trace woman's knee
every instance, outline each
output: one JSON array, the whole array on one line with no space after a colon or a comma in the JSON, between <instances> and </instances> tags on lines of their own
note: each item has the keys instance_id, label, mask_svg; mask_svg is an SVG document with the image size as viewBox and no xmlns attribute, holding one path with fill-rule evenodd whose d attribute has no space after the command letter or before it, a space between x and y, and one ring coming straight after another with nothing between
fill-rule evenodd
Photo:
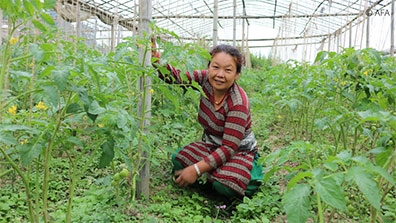
<instances>
[{"instance_id":1,"label":"woman's knee","mask_svg":"<svg viewBox=\"0 0 396 223\"><path fill-rule=\"evenodd\" d=\"M217 191L216 192L226 197L234 197L238 196L238 193L235 191L220 183L216 181L212 183L212 185L213 189Z\"/></svg>"}]
</instances>

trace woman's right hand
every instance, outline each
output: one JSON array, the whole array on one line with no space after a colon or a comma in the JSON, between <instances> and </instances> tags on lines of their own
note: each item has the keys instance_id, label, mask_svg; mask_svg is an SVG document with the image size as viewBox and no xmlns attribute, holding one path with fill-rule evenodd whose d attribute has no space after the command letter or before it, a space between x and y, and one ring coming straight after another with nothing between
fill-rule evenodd
<instances>
[{"instance_id":1,"label":"woman's right hand","mask_svg":"<svg viewBox=\"0 0 396 223\"><path fill-rule=\"evenodd\" d=\"M156 38L154 35L151 39L151 54L152 58L156 58L158 59L153 62L158 62L161 56L161 55L157 49Z\"/></svg>"}]
</instances>

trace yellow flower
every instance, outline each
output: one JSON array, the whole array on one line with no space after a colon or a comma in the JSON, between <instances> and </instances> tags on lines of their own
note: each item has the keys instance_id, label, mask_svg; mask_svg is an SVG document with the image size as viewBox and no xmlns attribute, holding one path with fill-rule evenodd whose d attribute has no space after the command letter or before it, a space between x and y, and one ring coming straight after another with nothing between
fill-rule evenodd
<instances>
[{"instance_id":1,"label":"yellow flower","mask_svg":"<svg viewBox=\"0 0 396 223\"><path fill-rule=\"evenodd\" d=\"M44 110L44 111L48 109L48 108L45 104L44 102L40 101L39 101L37 105L35 107L39 110Z\"/></svg>"},{"instance_id":2,"label":"yellow flower","mask_svg":"<svg viewBox=\"0 0 396 223\"><path fill-rule=\"evenodd\" d=\"M341 84L341 86L345 86L346 85L346 81L342 81Z\"/></svg>"},{"instance_id":3,"label":"yellow flower","mask_svg":"<svg viewBox=\"0 0 396 223\"><path fill-rule=\"evenodd\" d=\"M151 94L154 94L154 89L150 88L152 89L149 90Z\"/></svg>"},{"instance_id":4,"label":"yellow flower","mask_svg":"<svg viewBox=\"0 0 396 223\"><path fill-rule=\"evenodd\" d=\"M283 118L281 117L283 116L279 115L277 117L279 120Z\"/></svg>"},{"instance_id":5,"label":"yellow flower","mask_svg":"<svg viewBox=\"0 0 396 223\"><path fill-rule=\"evenodd\" d=\"M103 128L104 126L105 125L100 123L97 125L99 128Z\"/></svg>"},{"instance_id":6,"label":"yellow flower","mask_svg":"<svg viewBox=\"0 0 396 223\"><path fill-rule=\"evenodd\" d=\"M27 138L19 143L22 145L23 145L27 143L28 143L28 139Z\"/></svg>"},{"instance_id":7,"label":"yellow flower","mask_svg":"<svg viewBox=\"0 0 396 223\"><path fill-rule=\"evenodd\" d=\"M368 76L368 70L367 70L362 73L366 76Z\"/></svg>"},{"instance_id":8,"label":"yellow flower","mask_svg":"<svg viewBox=\"0 0 396 223\"><path fill-rule=\"evenodd\" d=\"M17 106L16 105L12 105L12 106L8 108L7 112L10 114L15 116L17 111Z\"/></svg>"},{"instance_id":9,"label":"yellow flower","mask_svg":"<svg viewBox=\"0 0 396 223\"><path fill-rule=\"evenodd\" d=\"M334 80L336 82L338 82L338 78L335 77Z\"/></svg>"},{"instance_id":10,"label":"yellow flower","mask_svg":"<svg viewBox=\"0 0 396 223\"><path fill-rule=\"evenodd\" d=\"M19 40L20 39L12 37L9 41L10 44L12 45L16 44Z\"/></svg>"}]
</instances>

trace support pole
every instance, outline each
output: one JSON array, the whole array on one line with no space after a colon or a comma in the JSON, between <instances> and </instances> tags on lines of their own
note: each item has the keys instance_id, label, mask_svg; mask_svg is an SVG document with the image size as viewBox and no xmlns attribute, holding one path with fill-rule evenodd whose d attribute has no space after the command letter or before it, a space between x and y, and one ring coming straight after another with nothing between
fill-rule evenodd
<instances>
[{"instance_id":1,"label":"support pole","mask_svg":"<svg viewBox=\"0 0 396 223\"><path fill-rule=\"evenodd\" d=\"M370 46L370 16L367 16L366 32L366 48L369 48Z\"/></svg>"},{"instance_id":2,"label":"support pole","mask_svg":"<svg viewBox=\"0 0 396 223\"><path fill-rule=\"evenodd\" d=\"M330 52L331 50L331 36L329 33L328 40L328 48L327 46L328 50L326 51Z\"/></svg>"},{"instance_id":3,"label":"support pole","mask_svg":"<svg viewBox=\"0 0 396 223\"><path fill-rule=\"evenodd\" d=\"M141 156L139 165L140 168L139 173L139 179L136 185L136 195L138 199L143 197L149 198L149 191L150 169L149 149L144 145L140 145L139 151ZM144 126L142 130L146 133L147 127L150 123L151 113L146 111L151 111L151 96L150 92L149 92L152 80L149 76L146 74L139 78L139 91L142 95L138 106L139 112L139 117L144 117ZM139 33L141 38L145 38L145 35L150 36L151 32L149 25L149 23L152 17L152 0L139 0L140 17L139 24ZM144 62L144 66L149 66L151 63L151 53L145 53L144 47L139 48L139 60ZM141 126L142 122L138 124Z\"/></svg>"},{"instance_id":4,"label":"support pole","mask_svg":"<svg viewBox=\"0 0 396 223\"><path fill-rule=\"evenodd\" d=\"M236 14L237 4L237 0L233 0L233 45L235 48L236 44Z\"/></svg>"},{"instance_id":5,"label":"support pole","mask_svg":"<svg viewBox=\"0 0 396 223\"><path fill-rule=\"evenodd\" d=\"M241 38L242 40L241 49L244 50L245 42L245 19L243 19L242 22L242 38ZM243 8L243 16L247 15L244 13L246 12L245 9L245 5Z\"/></svg>"},{"instance_id":6,"label":"support pole","mask_svg":"<svg viewBox=\"0 0 396 223\"><path fill-rule=\"evenodd\" d=\"M391 43L390 50L390 55L393 56L394 56L394 37L395 39L394 34L394 16L395 18L394 13L395 9L393 8L395 8L394 4L395 0L392 0L391 7L391 35L390 39Z\"/></svg>"},{"instance_id":7,"label":"support pole","mask_svg":"<svg viewBox=\"0 0 396 223\"><path fill-rule=\"evenodd\" d=\"M115 46L115 32L117 24L116 24L114 20L111 26L111 30L110 45L110 51L114 52Z\"/></svg>"},{"instance_id":8,"label":"support pole","mask_svg":"<svg viewBox=\"0 0 396 223\"><path fill-rule=\"evenodd\" d=\"M218 24L218 0L215 0L214 3L214 10L213 14L214 12L213 23L213 46L216 46L217 45L218 33L217 22Z\"/></svg>"},{"instance_id":9,"label":"support pole","mask_svg":"<svg viewBox=\"0 0 396 223\"><path fill-rule=\"evenodd\" d=\"M352 46L352 33L353 35L352 28L352 24L349 24L349 48L353 47Z\"/></svg>"}]
</instances>

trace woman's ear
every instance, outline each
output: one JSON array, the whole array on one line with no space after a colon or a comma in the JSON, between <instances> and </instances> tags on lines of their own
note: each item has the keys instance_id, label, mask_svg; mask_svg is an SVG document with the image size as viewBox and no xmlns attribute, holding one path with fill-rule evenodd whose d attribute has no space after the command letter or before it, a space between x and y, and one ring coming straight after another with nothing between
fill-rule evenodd
<instances>
[{"instance_id":1,"label":"woman's ear","mask_svg":"<svg viewBox=\"0 0 396 223\"><path fill-rule=\"evenodd\" d=\"M239 78L240 74L241 73L236 73L235 80L237 80Z\"/></svg>"}]
</instances>

